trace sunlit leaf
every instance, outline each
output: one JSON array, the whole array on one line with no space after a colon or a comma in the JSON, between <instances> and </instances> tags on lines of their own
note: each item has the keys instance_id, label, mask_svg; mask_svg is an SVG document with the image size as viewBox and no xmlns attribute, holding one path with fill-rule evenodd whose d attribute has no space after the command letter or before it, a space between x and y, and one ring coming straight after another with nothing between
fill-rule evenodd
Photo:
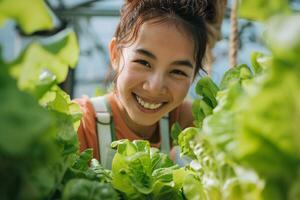
<instances>
[{"instance_id":1,"label":"sunlit leaf","mask_svg":"<svg viewBox=\"0 0 300 200\"><path fill-rule=\"evenodd\" d=\"M41 91L38 87L39 85L43 85L45 81L42 77L47 71L47 74L52 74L47 79L55 80L55 83L59 83L63 82L66 78L68 71L69 66L74 67L77 61L79 54L78 44L77 43L75 34L72 32L68 32L63 38L59 38L59 41L51 44L43 45L38 44L34 43L27 47L17 59L10 64L11 72L14 77L18 79L18 85L20 89L28 91L35 94L39 97ZM53 85L50 80L47 85Z\"/></svg>"},{"instance_id":2,"label":"sunlit leaf","mask_svg":"<svg viewBox=\"0 0 300 200\"><path fill-rule=\"evenodd\" d=\"M216 95L219 90L218 86L215 84L209 76L204 76L206 77L203 77L197 82L195 90L197 94L201 96L204 101L212 108L213 108L217 105L216 96Z\"/></svg>"},{"instance_id":3,"label":"sunlit leaf","mask_svg":"<svg viewBox=\"0 0 300 200\"><path fill-rule=\"evenodd\" d=\"M61 61L62 62L68 65L69 67L74 68L76 65L78 60L79 52L79 48L78 46L76 34L73 32L69 32L61 38L57 38L59 39L55 42L48 44L43 45L43 48L49 52L50 53L57 56Z\"/></svg>"},{"instance_id":4,"label":"sunlit leaf","mask_svg":"<svg viewBox=\"0 0 300 200\"><path fill-rule=\"evenodd\" d=\"M188 175L187 177L186 175L183 185L183 191L186 198L190 200L208 200L208 197L205 189L202 182L201 181L196 179L193 175Z\"/></svg>"},{"instance_id":5,"label":"sunlit leaf","mask_svg":"<svg viewBox=\"0 0 300 200\"><path fill-rule=\"evenodd\" d=\"M243 1L238 1L240 2L239 11L239 15L240 17L252 20L263 21L276 14L289 13L290 11L288 2L290 1L286 0L241 0Z\"/></svg>"},{"instance_id":6,"label":"sunlit leaf","mask_svg":"<svg viewBox=\"0 0 300 200\"><path fill-rule=\"evenodd\" d=\"M53 28L53 22L48 9L45 4L43 0L0 0L0 25L4 23L8 19L12 19L16 21L20 26L25 33L30 34L36 31L43 30L48 30Z\"/></svg>"}]
</instances>

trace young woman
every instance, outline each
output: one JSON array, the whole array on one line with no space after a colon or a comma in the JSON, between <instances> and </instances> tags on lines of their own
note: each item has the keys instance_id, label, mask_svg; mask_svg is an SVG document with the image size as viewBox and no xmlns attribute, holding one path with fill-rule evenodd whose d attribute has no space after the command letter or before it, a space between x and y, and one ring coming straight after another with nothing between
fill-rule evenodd
<instances>
[{"instance_id":1,"label":"young woman","mask_svg":"<svg viewBox=\"0 0 300 200\"><path fill-rule=\"evenodd\" d=\"M207 33L205 20L210 9L206 0L127 0L121 10L121 18L114 36L109 45L110 60L115 73L114 90L100 99L81 98L76 100L81 107L84 114L78 132L81 151L87 148L93 148L94 157L103 162L110 163L112 155L108 147L111 141L127 138L131 140L142 139L149 140L152 147L163 148L166 153L172 144L170 140L169 130L173 123L178 122L182 128L193 126L193 118L191 112L191 102L185 100L189 88L198 72L202 69L202 63L207 43ZM103 114L107 117L106 122L100 119ZM107 103L103 108L103 101ZM212 18L212 13L208 14Z\"/></svg>"}]
</instances>

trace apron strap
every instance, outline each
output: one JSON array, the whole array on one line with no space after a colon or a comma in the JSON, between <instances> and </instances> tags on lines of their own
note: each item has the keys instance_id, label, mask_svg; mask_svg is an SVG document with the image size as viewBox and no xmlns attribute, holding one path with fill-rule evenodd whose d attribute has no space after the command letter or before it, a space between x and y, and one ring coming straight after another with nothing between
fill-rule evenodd
<instances>
[{"instance_id":1,"label":"apron strap","mask_svg":"<svg viewBox=\"0 0 300 200\"><path fill-rule=\"evenodd\" d=\"M161 118L159 122L160 133L161 143L161 152L165 153L165 154L169 155L170 151L170 142L169 125L169 114L167 114Z\"/></svg>"},{"instance_id":2,"label":"apron strap","mask_svg":"<svg viewBox=\"0 0 300 200\"><path fill-rule=\"evenodd\" d=\"M115 151L110 147L111 142L115 140L115 134L112 115L111 111L108 106L105 96L98 96L100 97L96 97L90 98L96 113L97 123L97 130L98 148L100 152L100 162L103 167L109 169L111 169L111 165L112 159L114 155L111 151Z\"/></svg>"}]
</instances>

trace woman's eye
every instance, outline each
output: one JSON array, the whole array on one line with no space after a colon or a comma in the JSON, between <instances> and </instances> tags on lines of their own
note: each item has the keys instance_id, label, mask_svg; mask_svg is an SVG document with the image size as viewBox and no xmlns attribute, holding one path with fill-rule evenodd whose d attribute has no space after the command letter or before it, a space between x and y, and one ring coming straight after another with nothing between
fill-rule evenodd
<instances>
[{"instance_id":1,"label":"woman's eye","mask_svg":"<svg viewBox=\"0 0 300 200\"><path fill-rule=\"evenodd\" d=\"M151 67L149 62L148 62L144 60L134 60L135 63L138 63L145 66L150 68Z\"/></svg>"},{"instance_id":2,"label":"woman's eye","mask_svg":"<svg viewBox=\"0 0 300 200\"><path fill-rule=\"evenodd\" d=\"M171 72L177 75L184 76L188 77L188 75L184 72L180 70L174 70Z\"/></svg>"}]
</instances>

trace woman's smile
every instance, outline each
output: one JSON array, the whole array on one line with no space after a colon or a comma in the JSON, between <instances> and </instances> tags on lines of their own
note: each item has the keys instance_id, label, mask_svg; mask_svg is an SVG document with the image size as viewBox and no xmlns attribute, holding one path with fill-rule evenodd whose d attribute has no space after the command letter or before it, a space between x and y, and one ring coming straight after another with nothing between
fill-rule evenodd
<instances>
[{"instance_id":1,"label":"woman's smile","mask_svg":"<svg viewBox=\"0 0 300 200\"><path fill-rule=\"evenodd\" d=\"M157 101L149 100L138 95L134 93L132 93L134 98L136 101L138 105L138 107L141 111L149 113L154 112L156 112L160 110L166 103L166 102Z\"/></svg>"}]
</instances>

